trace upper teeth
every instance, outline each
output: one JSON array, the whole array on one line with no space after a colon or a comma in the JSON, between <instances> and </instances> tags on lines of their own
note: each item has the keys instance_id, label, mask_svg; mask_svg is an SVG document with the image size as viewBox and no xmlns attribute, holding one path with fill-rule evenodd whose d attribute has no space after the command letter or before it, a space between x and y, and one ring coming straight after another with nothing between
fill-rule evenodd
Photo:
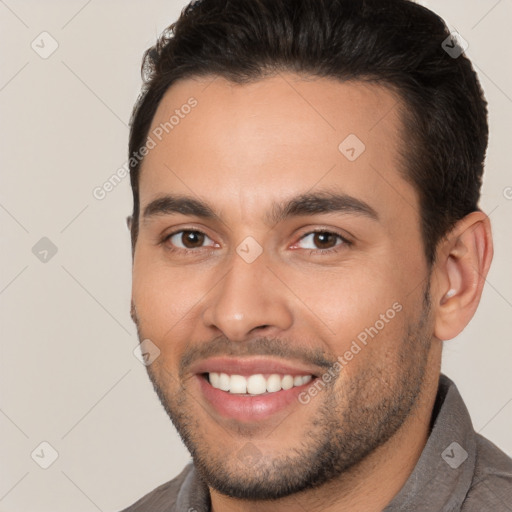
<instances>
[{"instance_id":1,"label":"upper teeth","mask_svg":"<svg viewBox=\"0 0 512 512\"><path fill-rule=\"evenodd\" d=\"M266 378L261 374L256 374L246 377L239 375L229 375L225 373L209 372L209 383L215 388L235 394L244 394L246 393L254 395L262 394L266 392L273 392L290 389L295 386L300 386L308 382L312 379L312 375L305 375L299 376L272 374Z\"/></svg>"}]
</instances>

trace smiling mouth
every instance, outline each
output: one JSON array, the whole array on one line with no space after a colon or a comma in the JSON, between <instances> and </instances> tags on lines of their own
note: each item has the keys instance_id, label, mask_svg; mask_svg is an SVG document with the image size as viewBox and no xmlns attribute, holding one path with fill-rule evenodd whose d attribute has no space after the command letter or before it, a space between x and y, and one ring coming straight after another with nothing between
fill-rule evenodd
<instances>
[{"instance_id":1,"label":"smiling mouth","mask_svg":"<svg viewBox=\"0 0 512 512\"><path fill-rule=\"evenodd\" d=\"M317 381L320 374L314 366L300 361L287 361L282 359L265 357L239 358L218 356L198 362L190 368L191 373L196 375L199 391L206 404L219 417L244 423L257 423L271 418L276 414L283 413L286 409L302 406L298 396Z\"/></svg>"},{"instance_id":2,"label":"smiling mouth","mask_svg":"<svg viewBox=\"0 0 512 512\"><path fill-rule=\"evenodd\" d=\"M213 388L232 394L252 396L261 395L266 395L301 386L310 382L315 377L310 374L299 375L281 374L274 373L270 374L264 374L260 373L248 375L230 374L222 372L209 372L201 374Z\"/></svg>"}]
</instances>

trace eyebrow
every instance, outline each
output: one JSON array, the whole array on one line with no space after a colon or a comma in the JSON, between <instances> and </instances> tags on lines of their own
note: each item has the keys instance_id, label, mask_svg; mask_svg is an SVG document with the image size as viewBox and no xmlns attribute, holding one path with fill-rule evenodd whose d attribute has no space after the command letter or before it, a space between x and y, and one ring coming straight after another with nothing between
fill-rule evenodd
<instances>
[{"instance_id":1,"label":"eyebrow","mask_svg":"<svg viewBox=\"0 0 512 512\"><path fill-rule=\"evenodd\" d=\"M361 215L375 221L379 220L377 212L370 205L363 201L347 194L328 191L321 191L314 193L307 193L294 197L287 201L281 204L274 203L271 212L266 219L268 224L276 224L285 220L291 217L330 213L340 213L357 215Z\"/></svg>"},{"instance_id":2,"label":"eyebrow","mask_svg":"<svg viewBox=\"0 0 512 512\"><path fill-rule=\"evenodd\" d=\"M269 225L277 224L291 217L306 216L328 213L338 213L360 215L375 221L380 220L377 212L367 203L350 195L328 191L321 191L313 193L304 193L287 200L282 203L273 203L270 211L265 218L265 222ZM166 195L152 201L143 210L143 220L147 221L154 217L166 215L179 214L195 216L200 218L222 222L221 217L207 202L187 196L177 195Z\"/></svg>"}]
</instances>

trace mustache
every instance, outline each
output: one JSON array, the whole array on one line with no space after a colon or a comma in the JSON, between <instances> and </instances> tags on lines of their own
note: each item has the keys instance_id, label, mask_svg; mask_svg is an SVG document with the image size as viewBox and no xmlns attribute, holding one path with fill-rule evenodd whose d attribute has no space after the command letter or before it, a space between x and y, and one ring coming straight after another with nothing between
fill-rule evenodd
<instances>
[{"instance_id":1,"label":"mustache","mask_svg":"<svg viewBox=\"0 0 512 512\"><path fill-rule=\"evenodd\" d=\"M336 357L320 349L310 349L282 339L269 337L262 337L252 338L246 341L233 342L224 336L219 336L211 340L187 347L180 361L179 372L182 376L187 373L191 365L198 361L209 358L219 356L241 357L260 356L270 356L284 359L297 360L307 365L312 365L322 369L328 369L337 361Z\"/></svg>"},{"instance_id":2,"label":"mustache","mask_svg":"<svg viewBox=\"0 0 512 512\"><path fill-rule=\"evenodd\" d=\"M299 343L273 337L263 336L235 342L222 335L210 340L189 345L184 351L179 364L179 372L180 376L186 375L191 365L201 360L218 356L242 357L259 356L268 356L280 358L287 360L296 360L306 365L311 365L327 371L337 360L337 356L320 349L314 349L299 345ZM140 325L135 306L132 300L130 311L130 315L136 326L139 339L141 342L143 337L140 329Z\"/></svg>"}]
</instances>

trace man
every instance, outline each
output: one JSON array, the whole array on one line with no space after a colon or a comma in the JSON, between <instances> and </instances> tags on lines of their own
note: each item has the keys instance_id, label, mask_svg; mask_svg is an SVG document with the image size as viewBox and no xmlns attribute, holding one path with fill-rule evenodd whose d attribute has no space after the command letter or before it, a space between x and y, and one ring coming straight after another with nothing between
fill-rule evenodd
<instances>
[{"instance_id":1,"label":"man","mask_svg":"<svg viewBox=\"0 0 512 512\"><path fill-rule=\"evenodd\" d=\"M442 342L458 336L475 313L492 257L490 219L477 207L488 135L486 104L473 68L438 16L408 0L203 0L187 7L180 18L144 56L144 89L134 110L129 147L134 208L130 222L133 251L132 311L153 386L194 460L175 479L154 490L126 511L342 511L512 511L512 460L489 441L474 432L468 412L454 384L440 372Z\"/></svg>"}]
</instances>

